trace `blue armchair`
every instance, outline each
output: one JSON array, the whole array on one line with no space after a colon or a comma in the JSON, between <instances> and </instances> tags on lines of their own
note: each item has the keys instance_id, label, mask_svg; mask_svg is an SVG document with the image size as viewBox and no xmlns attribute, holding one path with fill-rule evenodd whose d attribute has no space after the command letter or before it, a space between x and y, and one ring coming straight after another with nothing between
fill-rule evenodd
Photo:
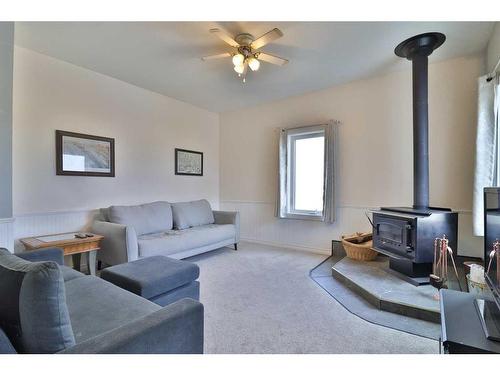
<instances>
[{"instance_id":1,"label":"blue armchair","mask_svg":"<svg viewBox=\"0 0 500 375\"><path fill-rule=\"evenodd\" d=\"M63 265L63 252L59 249L42 249L11 256L17 256L26 260L35 262L50 261L57 263L64 279L67 307L76 344L57 353L86 353L136 353L145 354L152 353L199 354L203 353L203 329L204 309L201 303L187 298L171 304L163 308L143 298L118 287L97 277L85 275ZM0 353L12 353L16 351L6 334L0 328Z\"/></svg>"}]
</instances>

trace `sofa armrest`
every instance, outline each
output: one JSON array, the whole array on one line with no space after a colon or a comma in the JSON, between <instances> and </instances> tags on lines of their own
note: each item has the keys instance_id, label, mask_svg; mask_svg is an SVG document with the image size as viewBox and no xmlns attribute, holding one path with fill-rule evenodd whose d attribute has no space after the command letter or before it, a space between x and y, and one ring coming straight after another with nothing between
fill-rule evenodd
<instances>
[{"instance_id":1,"label":"sofa armrest","mask_svg":"<svg viewBox=\"0 0 500 375\"><path fill-rule=\"evenodd\" d=\"M65 354L195 354L203 354L204 309L202 304L194 300L186 298L169 305L153 313L120 327L80 343L58 353Z\"/></svg>"},{"instance_id":2,"label":"sofa armrest","mask_svg":"<svg viewBox=\"0 0 500 375\"><path fill-rule=\"evenodd\" d=\"M98 259L110 265L114 265L124 263L138 259L138 246L136 233L134 227L103 221L99 221L95 220L92 225L92 232L104 236L103 240L101 242L101 248L98 254Z\"/></svg>"},{"instance_id":3,"label":"sofa armrest","mask_svg":"<svg viewBox=\"0 0 500 375\"><path fill-rule=\"evenodd\" d=\"M235 211L218 211L214 210L213 213L215 221L215 224L235 224L239 223L239 212Z\"/></svg>"},{"instance_id":4,"label":"sofa armrest","mask_svg":"<svg viewBox=\"0 0 500 375\"><path fill-rule=\"evenodd\" d=\"M214 218L215 220L215 224L231 224L235 225L236 229L235 238L235 243L238 243L240 238L240 215L238 211L213 211Z\"/></svg>"},{"instance_id":5,"label":"sofa armrest","mask_svg":"<svg viewBox=\"0 0 500 375\"><path fill-rule=\"evenodd\" d=\"M30 250L20 253L14 254L21 258L33 262L55 261L59 265L64 265L64 259L63 250L59 248L42 248L44 249Z\"/></svg>"}]
</instances>

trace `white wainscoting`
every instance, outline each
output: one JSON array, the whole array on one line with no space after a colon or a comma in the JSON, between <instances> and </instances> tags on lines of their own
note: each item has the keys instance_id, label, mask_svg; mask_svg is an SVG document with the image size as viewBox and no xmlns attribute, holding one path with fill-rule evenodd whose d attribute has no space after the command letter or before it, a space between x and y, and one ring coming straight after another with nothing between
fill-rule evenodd
<instances>
[{"instance_id":1,"label":"white wainscoting","mask_svg":"<svg viewBox=\"0 0 500 375\"><path fill-rule=\"evenodd\" d=\"M275 206L272 202L221 200L220 204L221 209L239 211L241 220L241 238L247 241L291 248L319 253L329 254L331 250L331 241L334 239L338 240L342 234L351 233L358 231L370 231L371 227L364 213L376 207L369 207L342 206L337 208L337 221L333 224L326 224L322 222L302 220L280 219L275 218ZM459 254L477 257L482 257L482 239L472 236L471 227L471 212L467 210L459 210Z\"/></svg>"},{"instance_id":2,"label":"white wainscoting","mask_svg":"<svg viewBox=\"0 0 500 375\"><path fill-rule=\"evenodd\" d=\"M0 246L7 249L12 252L14 251L14 218L0 218Z\"/></svg>"},{"instance_id":3,"label":"white wainscoting","mask_svg":"<svg viewBox=\"0 0 500 375\"><path fill-rule=\"evenodd\" d=\"M20 238L43 235L69 232L86 231L89 229L92 219L96 211L94 210L81 210L77 211L55 212L17 215L15 218L14 227L14 237L15 241L14 245L15 251L22 251L23 245L18 241Z\"/></svg>"},{"instance_id":4,"label":"white wainscoting","mask_svg":"<svg viewBox=\"0 0 500 375\"><path fill-rule=\"evenodd\" d=\"M241 219L241 240L324 254L329 254L331 250L331 240L340 238L342 234L360 231L370 231L370 225L364 213L375 207L366 207L344 206L337 208L337 221L333 224L326 224L322 222L302 220L278 219L274 216L274 202L232 201L220 201L220 209L239 211ZM96 210L80 210L78 211L54 212L18 215L13 219L0 219L0 246L6 247L11 250L20 251L24 248L19 242L19 238L49 234L88 230ZM482 238L472 236L471 214L470 210L459 210L459 255L483 257Z\"/></svg>"}]
</instances>

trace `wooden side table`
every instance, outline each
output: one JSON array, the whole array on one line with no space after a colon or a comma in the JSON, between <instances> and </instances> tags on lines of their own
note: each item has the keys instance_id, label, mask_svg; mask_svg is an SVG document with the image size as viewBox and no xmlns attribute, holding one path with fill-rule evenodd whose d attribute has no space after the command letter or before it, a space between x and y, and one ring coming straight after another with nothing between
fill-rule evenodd
<instances>
[{"instance_id":1,"label":"wooden side table","mask_svg":"<svg viewBox=\"0 0 500 375\"><path fill-rule=\"evenodd\" d=\"M86 254L90 275L96 275L96 256L97 252L100 248L100 243L104 236L94 234L92 237L80 238L75 237L76 232L51 235L47 235L20 239L20 241L27 250L32 250L44 248L55 247L61 248L65 256L70 255L72 256L74 269L80 270L81 260L81 254Z\"/></svg>"}]
</instances>

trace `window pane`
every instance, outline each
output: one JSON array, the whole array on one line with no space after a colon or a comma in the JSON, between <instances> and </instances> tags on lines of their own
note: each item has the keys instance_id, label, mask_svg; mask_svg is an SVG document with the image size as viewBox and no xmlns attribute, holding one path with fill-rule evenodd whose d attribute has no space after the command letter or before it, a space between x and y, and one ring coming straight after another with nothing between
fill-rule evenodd
<instances>
[{"instance_id":1,"label":"window pane","mask_svg":"<svg viewBox=\"0 0 500 375\"><path fill-rule=\"evenodd\" d=\"M294 210L316 211L322 212L323 208L324 167L324 135L315 137L298 139L295 142L295 192L294 199L295 205Z\"/></svg>"}]
</instances>

